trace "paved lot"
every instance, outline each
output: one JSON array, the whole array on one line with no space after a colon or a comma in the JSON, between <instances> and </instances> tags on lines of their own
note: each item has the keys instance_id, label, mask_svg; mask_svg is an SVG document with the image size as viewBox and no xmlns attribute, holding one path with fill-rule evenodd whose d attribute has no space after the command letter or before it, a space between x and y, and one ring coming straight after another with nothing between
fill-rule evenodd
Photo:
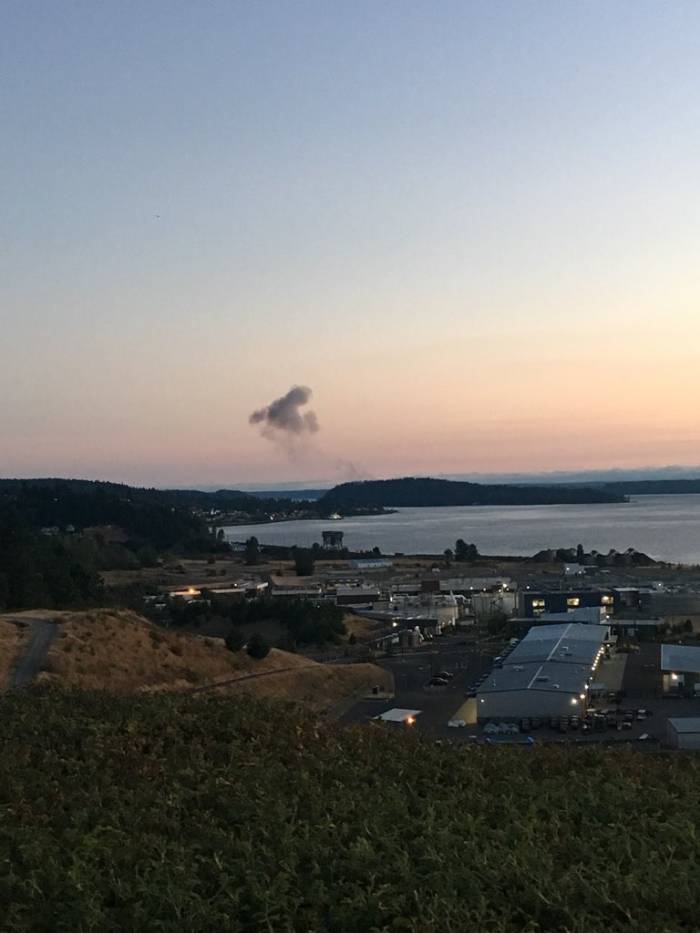
<instances>
[{"instance_id":1,"label":"paved lot","mask_svg":"<svg viewBox=\"0 0 700 933\"><path fill-rule=\"evenodd\" d=\"M442 640L422 649L382 660L380 664L394 673L396 692L394 700L365 700L355 705L340 721L347 723L366 722L392 707L417 709L422 711L413 728L436 737L468 742L484 740L482 727L451 728L446 725L464 704L466 691L471 684L490 669L492 657L500 652L496 644L489 648L453 638ZM537 742L573 742L585 744L603 744L634 743L642 749L646 744L638 741L641 735L647 734L657 741L648 745L653 749L666 739L666 720L671 717L700 716L700 699L665 699L661 697L659 668L660 650L659 644L643 643L639 651L615 658L608 662L613 681L620 681L623 694L619 704L604 699L595 705L598 710L606 710L622 719L625 710L642 708L651 712L651 716L643 721L634 720L632 728L619 731L612 729L584 734L571 730L565 733L543 726L532 733ZM424 689L431 674L442 670L455 673L448 687Z\"/></svg>"},{"instance_id":2,"label":"paved lot","mask_svg":"<svg viewBox=\"0 0 700 933\"><path fill-rule=\"evenodd\" d=\"M660 661L660 645L655 643L641 643L639 652L633 652L629 654L622 685L622 689L628 697L651 702L660 697L661 688Z\"/></svg>"},{"instance_id":3,"label":"paved lot","mask_svg":"<svg viewBox=\"0 0 700 933\"><path fill-rule=\"evenodd\" d=\"M491 668L491 660L498 652L498 646L478 646L456 636L436 641L418 650L409 651L378 661L380 665L393 673L395 681L395 697L392 701L364 700L354 706L340 721L348 723L365 722L392 707L419 709L422 714L417 718L415 728L435 734L457 737L466 730L447 728L447 723L464 704L468 687L480 676ZM431 676L440 671L447 671L455 675L447 687L426 688Z\"/></svg>"}]
</instances>

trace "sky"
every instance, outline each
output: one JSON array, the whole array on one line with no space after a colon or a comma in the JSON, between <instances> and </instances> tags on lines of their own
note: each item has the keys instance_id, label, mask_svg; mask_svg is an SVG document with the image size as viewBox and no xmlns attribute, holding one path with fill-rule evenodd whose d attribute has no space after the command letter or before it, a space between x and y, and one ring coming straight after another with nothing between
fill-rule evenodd
<instances>
[{"instance_id":1,"label":"sky","mask_svg":"<svg viewBox=\"0 0 700 933\"><path fill-rule=\"evenodd\" d=\"M155 485L223 485L404 475L605 469L700 462L700 3L638 0L355 0L348 2L0 0L0 476L80 476ZM297 385L309 387L319 429L293 441L249 423L249 416Z\"/></svg>"}]
</instances>

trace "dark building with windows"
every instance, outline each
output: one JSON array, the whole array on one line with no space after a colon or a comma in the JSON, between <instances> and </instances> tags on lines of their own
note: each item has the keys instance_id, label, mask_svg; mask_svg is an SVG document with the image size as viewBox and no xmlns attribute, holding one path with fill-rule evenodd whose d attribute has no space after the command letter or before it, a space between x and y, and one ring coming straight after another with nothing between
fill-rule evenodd
<instances>
[{"instance_id":1,"label":"dark building with windows","mask_svg":"<svg viewBox=\"0 0 700 933\"><path fill-rule=\"evenodd\" d=\"M603 608L608 616L623 609L638 609L640 605L640 595L638 590L628 588L612 588L604 590L574 590L546 592L519 591L519 614L525 618L536 618L544 613L562 613L584 608Z\"/></svg>"}]
</instances>

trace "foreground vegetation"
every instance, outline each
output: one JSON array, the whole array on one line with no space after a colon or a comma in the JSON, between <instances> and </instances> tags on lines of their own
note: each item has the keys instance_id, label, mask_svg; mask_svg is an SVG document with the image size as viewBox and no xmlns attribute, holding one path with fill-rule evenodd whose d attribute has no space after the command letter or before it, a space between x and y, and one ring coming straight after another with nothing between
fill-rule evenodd
<instances>
[{"instance_id":1,"label":"foreground vegetation","mask_svg":"<svg viewBox=\"0 0 700 933\"><path fill-rule=\"evenodd\" d=\"M448 933L518 931L679 931L697 928L696 873L700 842L695 830L700 808L696 794L700 765L690 757L639 756L632 751L551 747L526 750L436 746L411 733L366 727L343 730L290 708L248 699L158 696L133 699L94 694L42 693L0 700L0 899L3 931L275 931Z\"/></svg>"}]
</instances>

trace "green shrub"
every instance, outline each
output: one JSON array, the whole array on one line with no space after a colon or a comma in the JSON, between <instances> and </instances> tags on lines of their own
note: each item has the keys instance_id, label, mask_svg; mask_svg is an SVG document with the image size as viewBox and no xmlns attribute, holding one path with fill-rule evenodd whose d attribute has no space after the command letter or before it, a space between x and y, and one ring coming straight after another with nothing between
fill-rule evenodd
<instances>
[{"instance_id":1,"label":"green shrub","mask_svg":"<svg viewBox=\"0 0 700 933\"><path fill-rule=\"evenodd\" d=\"M245 639L239 632L234 630L227 635L225 639L225 643L228 650L232 652L238 652L245 646Z\"/></svg>"},{"instance_id":2,"label":"green shrub","mask_svg":"<svg viewBox=\"0 0 700 933\"><path fill-rule=\"evenodd\" d=\"M258 633L254 633L248 640L247 647L247 652L250 657L259 660L263 659L269 654L270 646L266 639Z\"/></svg>"}]
</instances>

